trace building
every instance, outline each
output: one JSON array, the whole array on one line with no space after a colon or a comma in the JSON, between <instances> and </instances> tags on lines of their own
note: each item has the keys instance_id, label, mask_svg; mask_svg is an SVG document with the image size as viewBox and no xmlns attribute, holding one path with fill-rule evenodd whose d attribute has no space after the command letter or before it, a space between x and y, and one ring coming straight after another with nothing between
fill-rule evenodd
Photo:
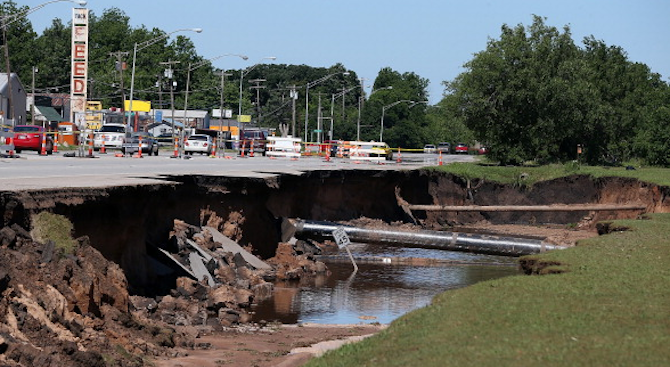
<instances>
[{"instance_id":1,"label":"building","mask_svg":"<svg viewBox=\"0 0 670 367\"><path fill-rule=\"evenodd\" d=\"M27 93L16 73L10 73L10 78L9 80L6 73L0 73L0 125L18 125L26 123L26 115ZM10 104L10 98L11 100L11 107Z\"/></svg>"}]
</instances>

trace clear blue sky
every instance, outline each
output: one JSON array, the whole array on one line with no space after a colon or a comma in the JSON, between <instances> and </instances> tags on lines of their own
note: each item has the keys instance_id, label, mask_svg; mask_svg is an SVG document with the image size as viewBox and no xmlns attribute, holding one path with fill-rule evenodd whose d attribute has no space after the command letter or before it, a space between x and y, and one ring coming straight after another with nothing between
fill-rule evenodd
<instances>
[{"instance_id":1,"label":"clear blue sky","mask_svg":"<svg viewBox=\"0 0 670 367\"><path fill-rule=\"evenodd\" d=\"M203 33L184 32L194 43L200 56L210 58L229 53L245 54L250 57L247 63L238 58L226 57L214 61L215 67L240 69L254 64L267 56L277 56L275 63L328 67L339 62L365 79L366 85L371 85L381 68L388 67L401 73L412 72L429 80L430 104L438 103L444 90L441 82L451 80L464 70L461 66L472 58L473 54L485 49L488 38L499 39L501 25L531 25L533 13L546 18L546 24L561 29L566 25L570 26L573 39L580 46L583 38L591 35L611 46L621 46L628 54L629 60L646 64L668 82L670 75L670 0L664 0L436 0L399 1L395 0L215 0L89 0L87 7L100 17L105 9L117 7L129 15L132 27L144 25L149 29L157 27L167 32L182 28L202 27ZM67 24L71 17L72 3L53 3L28 16L39 34L57 17ZM47 0L21 0L18 4L33 7Z\"/></svg>"}]
</instances>

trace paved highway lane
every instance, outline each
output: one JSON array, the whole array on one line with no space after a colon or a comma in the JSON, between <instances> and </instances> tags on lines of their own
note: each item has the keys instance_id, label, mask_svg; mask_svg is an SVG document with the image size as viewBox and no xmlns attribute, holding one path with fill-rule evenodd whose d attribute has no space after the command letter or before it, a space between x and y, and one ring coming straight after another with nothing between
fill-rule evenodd
<instances>
[{"instance_id":1,"label":"paved highway lane","mask_svg":"<svg viewBox=\"0 0 670 367\"><path fill-rule=\"evenodd\" d=\"M60 153L49 156L42 156L35 154L21 154L19 158L0 158L0 191L29 190L51 188L78 187L98 187L161 183L160 178L167 175L191 175L195 174L234 177L268 177L280 173L299 175L305 171L324 170L387 170L414 169L438 164L438 156L434 154L412 153L402 153L402 163L395 161L385 161L380 164L373 162L356 161L346 158L332 158L328 162L322 157L302 157L296 160L285 158L272 158L259 156L243 158L229 155L229 160L221 157L214 158L196 155L185 158L172 158L170 153L162 151L160 156L145 156L141 158L125 157L117 157L113 153L103 154L95 153L93 158L87 157L67 157ZM443 155L443 164L455 162L474 161L477 157L458 155Z\"/></svg>"}]
</instances>

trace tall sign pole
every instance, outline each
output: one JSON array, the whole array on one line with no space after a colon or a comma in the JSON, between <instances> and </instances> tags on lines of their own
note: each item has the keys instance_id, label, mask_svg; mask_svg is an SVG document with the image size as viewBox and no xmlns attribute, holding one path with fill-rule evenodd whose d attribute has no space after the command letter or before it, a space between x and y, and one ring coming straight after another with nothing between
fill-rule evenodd
<instances>
[{"instance_id":1,"label":"tall sign pole","mask_svg":"<svg viewBox=\"0 0 670 367\"><path fill-rule=\"evenodd\" d=\"M85 118L87 101L88 54L89 12L87 8L73 8L72 34L71 77L70 108L71 120L81 129L86 128L86 122Z\"/></svg>"}]
</instances>

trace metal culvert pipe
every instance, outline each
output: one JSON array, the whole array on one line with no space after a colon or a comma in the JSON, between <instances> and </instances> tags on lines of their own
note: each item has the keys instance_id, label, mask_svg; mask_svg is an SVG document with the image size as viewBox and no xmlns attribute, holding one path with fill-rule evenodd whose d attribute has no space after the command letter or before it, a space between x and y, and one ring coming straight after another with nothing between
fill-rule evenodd
<instances>
[{"instance_id":1,"label":"metal culvert pipe","mask_svg":"<svg viewBox=\"0 0 670 367\"><path fill-rule=\"evenodd\" d=\"M316 221L308 221L296 219L289 219L290 226L284 225L284 237L294 236L299 239L333 239L332 232L338 228L343 228L352 242L382 244L390 246L427 248L505 256L518 256L538 253L558 249L564 249L565 247L551 244L542 240L501 236L465 233L419 230L421 231L404 231L369 229L342 225L337 223Z\"/></svg>"}]
</instances>

